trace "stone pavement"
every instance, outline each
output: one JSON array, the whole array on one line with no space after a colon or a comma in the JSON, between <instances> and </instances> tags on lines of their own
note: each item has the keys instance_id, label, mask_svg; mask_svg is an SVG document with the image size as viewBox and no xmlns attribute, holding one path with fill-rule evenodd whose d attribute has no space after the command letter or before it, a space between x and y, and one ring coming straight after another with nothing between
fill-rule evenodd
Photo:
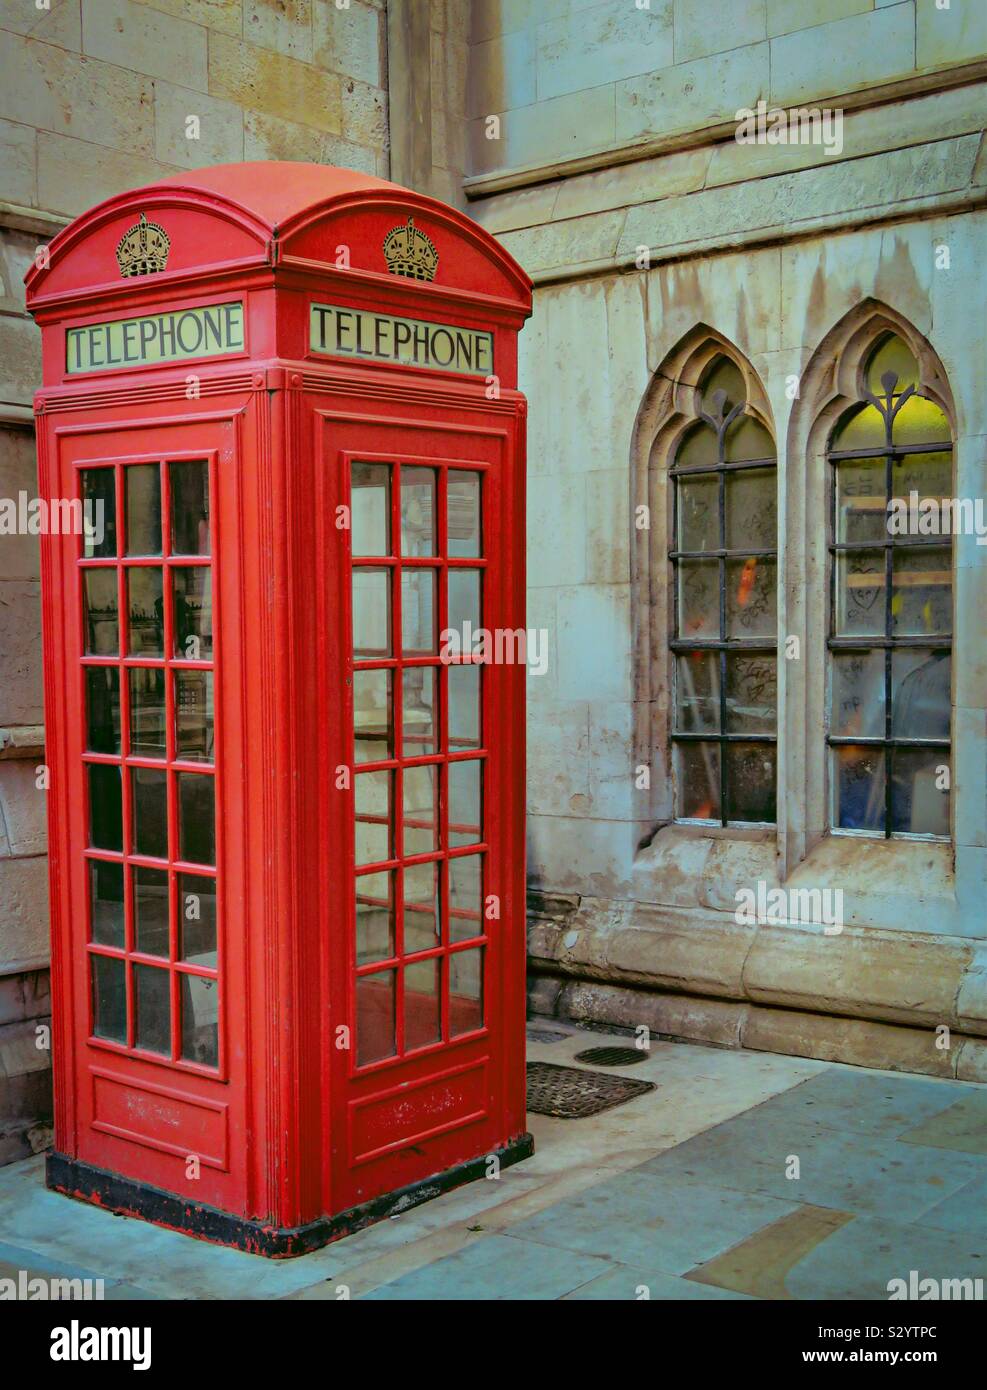
<instances>
[{"instance_id":1,"label":"stone pavement","mask_svg":"<svg viewBox=\"0 0 987 1390\"><path fill-rule=\"evenodd\" d=\"M530 1116L538 1152L494 1181L479 1181L297 1260L268 1261L107 1213L44 1190L41 1160L30 1159L0 1170L0 1277L44 1274L105 1279L107 1298L384 1299L886 1299L892 1278L987 1279L987 1091L977 1086L759 1053L655 1042L647 1059L625 1073L656 1082L657 1090L591 1119L568 1121ZM607 1041L608 1035L551 1024L567 1036L551 1043L529 1041L529 1058L565 1063L580 1049Z\"/></svg>"}]
</instances>

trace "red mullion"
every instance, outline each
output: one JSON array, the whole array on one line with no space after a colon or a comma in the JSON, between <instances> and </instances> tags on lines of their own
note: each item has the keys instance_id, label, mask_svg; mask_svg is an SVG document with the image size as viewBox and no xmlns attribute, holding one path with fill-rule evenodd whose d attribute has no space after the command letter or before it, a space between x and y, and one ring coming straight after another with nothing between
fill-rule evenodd
<instances>
[{"instance_id":1,"label":"red mullion","mask_svg":"<svg viewBox=\"0 0 987 1390\"><path fill-rule=\"evenodd\" d=\"M355 970L356 977L361 977L386 973L387 971L392 970L399 975L398 967L401 959L397 956L393 956L381 960L377 960L363 965L356 965Z\"/></svg>"},{"instance_id":2,"label":"red mullion","mask_svg":"<svg viewBox=\"0 0 987 1390\"><path fill-rule=\"evenodd\" d=\"M163 650L165 661L165 711L166 733L166 794L168 834L169 967L173 966L178 954L177 893L177 877L173 866L178 846L178 814L176 781L173 769L176 759L176 737L175 676L170 662L175 655L173 601L171 563L171 514L170 473L167 461L162 459L160 465L162 585L163 593ZM178 977L173 968L169 968L171 1061L180 1062L180 994Z\"/></svg>"},{"instance_id":3,"label":"red mullion","mask_svg":"<svg viewBox=\"0 0 987 1390\"><path fill-rule=\"evenodd\" d=\"M439 774L439 812L438 841L442 856L439 862L439 939L443 952L439 967L440 1013L440 1040L444 1044L450 1040L449 970L445 954L449 945L448 784L448 664L442 661L437 679L439 751L441 758ZM448 544L448 468L442 468L437 475L437 549L442 562L438 574L438 630L440 634L446 631L448 624L448 579L449 567Z\"/></svg>"},{"instance_id":4,"label":"red mullion","mask_svg":"<svg viewBox=\"0 0 987 1390\"><path fill-rule=\"evenodd\" d=\"M404 872L403 868L404 838L403 772L401 764L403 753L403 673L404 665L402 611L402 597L403 559L401 537L401 468L395 460L390 465L390 551L395 560L391 575L392 591L391 609L392 615L391 650L397 661L392 680L392 740L395 765L392 782L394 823L393 855L398 864L393 873L395 948L396 957L400 962L404 953ZM404 1016L404 970L398 966L395 970L395 1039L397 1055L403 1056L405 1051Z\"/></svg>"}]
</instances>

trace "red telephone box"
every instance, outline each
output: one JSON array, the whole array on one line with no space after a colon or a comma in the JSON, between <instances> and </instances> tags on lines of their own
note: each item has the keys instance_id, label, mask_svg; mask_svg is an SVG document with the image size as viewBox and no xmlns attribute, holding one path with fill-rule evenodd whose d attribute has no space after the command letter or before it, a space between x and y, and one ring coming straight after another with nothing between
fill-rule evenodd
<instances>
[{"instance_id":1,"label":"red telephone box","mask_svg":"<svg viewBox=\"0 0 987 1390\"><path fill-rule=\"evenodd\" d=\"M61 231L27 277L29 307L43 329L44 384L36 399L42 497L72 502L79 526L42 537L42 572L51 877L56 1141L47 1184L102 1206L267 1255L295 1255L531 1152L524 1107L524 667L496 660L476 635L524 629L524 400L517 390L516 336L530 309L530 281L491 237L457 210L378 179L315 164L253 163L196 171L108 200Z\"/></svg>"}]
</instances>

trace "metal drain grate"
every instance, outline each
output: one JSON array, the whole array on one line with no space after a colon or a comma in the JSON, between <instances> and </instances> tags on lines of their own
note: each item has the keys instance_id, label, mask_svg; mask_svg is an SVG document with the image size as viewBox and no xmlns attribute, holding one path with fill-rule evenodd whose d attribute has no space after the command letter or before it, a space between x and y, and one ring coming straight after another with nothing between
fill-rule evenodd
<instances>
[{"instance_id":1,"label":"metal drain grate","mask_svg":"<svg viewBox=\"0 0 987 1390\"><path fill-rule=\"evenodd\" d=\"M597 1065L612 1067L618 1067L634 1065L646 1059L649 1054L640 1049L631 1047L603 1046L587 1049L575 1055L574 1060Z\"/></svg>"},{"instance_id":2,"label":"metal drain grate","mask_svg":"<svg viewBox=\"0 0 987 1390\"><path fill-rule=\"evenodd\" d=\"M526 1032L527 1039L531 1042L547 1044L554 1043L563 1040L568 1036L566 1033L559 1031L534 1027L529 1027Z\"/></svg>"},{"instance_id":3,"label":"metal drain grate","mask_svg":"<svg viewBox=\"0 0 987 1390\"><path fill-rule=\"evenodd\" d=\"M537 1061L527 1063L527 1107L532 1112L564 1119L589 1117L656 1089L654 1083Z\"/></svg>"}]
</instances>

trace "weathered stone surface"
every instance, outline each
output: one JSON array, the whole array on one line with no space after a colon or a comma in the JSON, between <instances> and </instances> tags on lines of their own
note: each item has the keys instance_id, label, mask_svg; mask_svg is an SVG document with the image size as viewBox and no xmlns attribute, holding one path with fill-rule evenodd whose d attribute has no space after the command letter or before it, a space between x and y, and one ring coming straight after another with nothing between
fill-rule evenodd
<instances>
[{"instance_id":1,"label":"weathered stone surface","mask_svg":"<svg viewBox=\"0 0 987 1390\"><path fill-rule=\"evenodd\" d=\"M616 139L621 142L733 120L739 107L754 107L759 98L767 97L769 76L768 46L766 42L683 63L642 76L627 79L616 83Z\"/></svg>"},{"instance_id":2,"label":"weathered stone surface","mask_svg":"<svg viewBox=\"0 0 987 1390\"><path fill-rule=\"evenodd\" d=\"M168 79L180 75L186 84L198 90L205 90L207 77L207 33L202 27L127 0L100 0L99 4L82 6L83 53L117 65L120 69Z\"/></svg>"},{"instance_id":3,"label":"weathered stone surface","mask_svg":"<svg viewBox=\"0 0 987 1390\"><path fill-rule=\"evenodd\" d=\"M0 969L18 962L30 962L48 959L48 865L45 856L20 859L8 859L1 862L2 888L0 895Z\"/></svg>"},{"instance_id":4,"label":"weathered stone surface","mask_svg":"<svg viewBox=\"0 0 987 1390\"><path fill-rule=\"evenodd\" d=\"M767 34L771 37L799 30L808 29L823 23L870 11L874 8L873 0L828 0L825 7L820 6L817 0L767 0Z\"/></svg>"},{"instance_id":5,"label":"weathered stone surface","mask_svg":"<svg viewBox=\"0 0 987 1390\"><path fill-rule=\"evenodd\" d=\"M382 149L387 140L387 94L380 89L349 78L343 78L341 88L342 134L350 142Z\"/></svg>"},{"instance_id":6,"label":"weathered stone surface","mask_svg":"<svg viewBox=\"0 0 987 1390\"><path fill-rule=\"evenodd\" d=\"M934 4L918 3L916 7L916 64L919 69L931 68L980 59L987 55L987 7L978 3L953 3L945 10Z\"/></svg>"},{"instance_id":7,"label":"weathered stone surface","mask_svg":"<svg viewBox=\"0 0 987 1390\"><path fill-rule=\"evenodd\" d=\"M469 57L471 78L467 92L467 114L471 119L530 105L536 100L535 73L535 32L530 29L520 29L489 42L474 46Z\"/></svg>"},{"instance_id":8,"label":"weathered stone surface","mask_svg":"<svg viewBox=\"0 0 987 1390\"><path fill-rule=\"evenodd\" d=\"M342 137L317 131L312 128L256 112L245 112L244 142L246 159L296 160L331 164L373 174L377 172L375 152L368 147L346 141Z\"/></svg>"},{"instance_id":9,"label":"weathered stone surface","mask_svg":"<svg viewBox=\"0 0 987 1390\"><path fill-rule=\"evenodd\" d=\"M963 1038L959 1044L956 1054L955 1076L959 1080L983 1083L987 1083L987 1043L981 1038Z\"/></svg>"},{"instance_id":10,"label":"weathered stone surface","mask_svg":"<svg viewBox=\"0 0 987 1390\"><path fill-rule=\"evenodd\" d=\"M627 4L622 0L607 1L538 25L537 33L537 97L541 100L596 87L604 74L606 80L612 81L653 72L671 65L673 56L671 0L651 0L647 9Z\"/></svg>"},{"instance_id":11,"label":"weathered stone surface","mask_svg":"<svg viewBox=\"0 0 987 1390\"><path fill-rule=\"evenodd\" d=\"M528 751L529 806L532 812L550 815L584 815L589 805L589 712L585 702L570 701L556 706L542 701L529 724Z\"/></svg>"},{"instance_id":12,"label":"weathered stone surface","mask_svg":"<svg viewBox=\"0 0 987 1390\"><path fill-rule=\"evenodd\" d=\"M243 36L250 42L290 57L311 62L313 54L313 0L245 0Z\"/></svg>"},{"instance_id":13,"label":"weathered stone surface","mask_svg":"<svg viewBox=\"0 0 987 1390\"><path fill-rule=\"evenodd\" d=\"M23 0L0 0L0 29L15 33L69 50L79 51L81 47L81 11L77 0L49 0L49 8L39 9L36 3L27 3Z\"/></svg>"},{"instance_id":14,"label":"weathered stone surface","mask_svg":"<svg viewBox=\"0 0 987 1390\"><path fill-rule=\"evenodd\" d=\"M115 193L142 185L178 172L178 166L158 162L150 158L39 131L38 136L38 166L39 202L47 209L75 216ZM35 385L41 376L37 373L33 378Z\"/></svg>"},{"instance_id":15,"label":"weathered stone surface","mask_svg":"<svg viewBox=\"0 0 987 1390\"><path fill-rule=\"evenodd\" d=\"M37 199L36 154L36 132L32 127L0 119L0 158L4 172L4 196L7 201L28 206L35 206Z\"/></svg>"},{"instance_id":16,"label":"weathered stone surface","mask_svg":"<svg viewBox=\"0 0 987 1390\"><path fill-rule=\"evenodd\" d=\"M0 685L0 725L37 724L42 722L42 694L40 640L40 584L34 581L0 579L0 650L4 655L4 677Z\"/></svg>"},{"instance_id":17,"label":"weathered stone surface","mask_svg":"<svg viewBox=\"0 0 987 1390\"><path fill-rule=\"evenodd\" d=\"M948 1077L954 1074L953 1055L936 1048L936 1032L810 1013L752 1008L746 1016L741 1033L741 1045L752 1049L777 1052L882 1069Z\"/></svg>"},{"instance_id":18,"label":"weathered stone surface","mask_svg":"<svg viewBox=\"0 0 987 1390\"><path fill-rule=\"evenodd\" d=\"M757 928L737 925L733 920L708 918L700 927L681 912L648 910L642 906L635 911L632 928L614 934L605 955L611 978L699 995L742 999L744 995L742 980L745 965Z\"/></svg>"},{"instance_id":19,"label":"weathered stone surface","mask_svg":"<svg viewBox=\"0 0 987 1390\"><path fill-rule=\"evenodd\" d=\"M675 61L679 63L756 43L767 38L766 9L771 0L735 0L731 5L722 7L714 14L704 6L692 4L692 0L674 0L674 37Z\"/></svg>"},{"instance_id":20,"label":"weathered stone surface","mask_svg":"<svg viewBox=\"0 0 987 1390\"><path fill-rule=\"evenodd\" d=\"M695 834L684 827L669 825L659 830L649 845L641 850L636 857L634 867L635 899L642 904L656 904L668 907L698 907L704 879L705 868L714 843L712 838Z\"/></svg>"},{"instance_id":21,"label":"weathered stone surface","mask_svg":"<svg viewBox=\"0 0 987 1390\"><path fill-rule=\"evenodd\" d=\"M47 1018L51 1013L50 975L47 967L19 974L0 976L0 1026L20 1022Z\"/></svg>"},{"instance_id":22,"label":"weathered stone surface","mask_svg":"<svg viewBox=\"0 0 987 1390\"><path fill-rule=\"evenodd\" d=\"M46 805L45 793L36 786L35 760L5 760L0 760L0 812L8 846L8 853L13 856L31 856L45 853L47 848Z\"/></svg>"},{"instance_id":23,"label":"weathered stone surface","mask_svg":"<svg viewBox=\"0 0 987 1390\"><path fill-rule=\"evenodd\" d=\"M749 1006L721 1000L703 999L631 989L592 982L565 982L554 1001L554 1017L575 1022L587 1022L624 1028L647 1027L652 1035L729 1047L738 1047L742 1023ZM543 995L550 997L543 983Z\"/></svg>"},{"instance_id":24,"label":"weathered stone surface","mask_svg":"<svg viewBox=\"0 0 987 1390\"><path fill-rule=\"evenodd\" d=\"M544 163L581 154L587 150L608 147L615 139L614 89L610 86L602 86L589 91L569 94L505 113L501 117L500 139L488 140L484 120L472 120L470 127L471 170L475 175L502 168Z\"/></svg>"},{"instance_id":25,"label":"weathered stone surface","mask_svg":"<svg viewBox=\"0 0 987 1390\"><path fill-rule=\"evenodd\" d=\"M209 38L209 92L245 107L331 133L341 134L343 124L341 82L338 75L225 35L215 34Z\"/></svg>"},{"instance_id":26,"label":"weathered stone surface","mask_svg":"<svg viewBox=\"0 0 987 1390\"><path fill-rule=\"evenodd\" d=\"M178 18L185 19L213 30L237 36L242 34L244 0L131 0L132 3L164 12Z\"/></svg>"},{"instance_id":27,"label":"weathered stone surface","mask_svg":"<svg viewBox=\"0 0 987 1390\"><path fill-rule=\"evenodd\" d=\"M312 18L314 42L314 61L316 65L359 80L371 86L381 86L383 77L382 17L380 8L353 0L347 9L338 9L334 0L313 0Z\"/></svg>"},{"instance_id":28,"label":"weathered stone surface","mask_svg":"<svg viewBox=\"0 0 987 1390\"><path fill-rule=\"evenodd\" d=\"M0 498L16 501L21 490L29 499L38 495L36 460L33 433L28 430L0 428ZM4 535L0 540L0 574L4 579L37 580L40 576L39 537L27 535ZM0 328L0 343L4 339Z\"/></svg>"},{"instance_id":29,"label":"weathered stone surface","mask_svg":"<svg viewBox=\"0 0 987 1390\"><path fill-rule=\"evenodd\" d=\"M898 4L887 8L851 16L771 39L771 68L770 101L776 104L789 104L843 93L909 74L915 67L915 13L912 4Z\"/></svg>"},{"instance_id":30,"label":"weathered stone surface","mask_svg":"<svg viewBox=\"0 0 987 1390\"><path fill-rule=\"evenodd\" d=\"M164 164L195 168L214 163L237 162L244 158L243 113L238 105L160 80L155 81L155 149L157 157ZM198 138L188 138L188 119L191 115L198 118Z\"/></svg>"}]
</instances>

